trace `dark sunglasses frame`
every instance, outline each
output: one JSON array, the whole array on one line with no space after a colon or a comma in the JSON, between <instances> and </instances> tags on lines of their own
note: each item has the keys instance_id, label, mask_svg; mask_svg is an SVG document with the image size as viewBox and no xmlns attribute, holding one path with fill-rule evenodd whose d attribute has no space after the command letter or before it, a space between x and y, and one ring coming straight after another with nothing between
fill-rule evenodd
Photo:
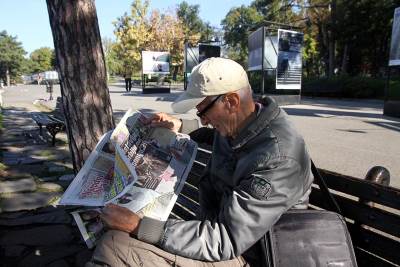
<instances>
[{"instance_id":1,"label":"dark sunglasses frame","mask_svg":"<svg viewBox=\"0 0 400 267\"><path fill-rule=\"evenodd\" d=\"M215 103L220 97L224 95L225 94L220 94L222 95L219 95L213 100L203 109L201 111L197 111L196 114L200 119L204 116L206 112L212 108Z\"/></svg>"}]
</instances>

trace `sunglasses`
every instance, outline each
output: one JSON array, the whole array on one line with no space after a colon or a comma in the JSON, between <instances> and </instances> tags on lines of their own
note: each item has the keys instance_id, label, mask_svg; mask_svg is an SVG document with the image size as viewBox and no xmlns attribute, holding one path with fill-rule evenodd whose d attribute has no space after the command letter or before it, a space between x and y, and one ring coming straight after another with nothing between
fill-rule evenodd
<instances>
[{"instance_id":1,"label":"sunglasses","mask_svg":"<svg viewBox=\"0 0 400 267\"><path fill-rule=\"evenodd\" d=\"M219 95L213 100L203 109L201 111L197 111L196 114L200 119L204 116L207 111L212 108L215 103L220 97L224 95L225 94L220 94L222 95Z\"/></svg>"}]
</instances>

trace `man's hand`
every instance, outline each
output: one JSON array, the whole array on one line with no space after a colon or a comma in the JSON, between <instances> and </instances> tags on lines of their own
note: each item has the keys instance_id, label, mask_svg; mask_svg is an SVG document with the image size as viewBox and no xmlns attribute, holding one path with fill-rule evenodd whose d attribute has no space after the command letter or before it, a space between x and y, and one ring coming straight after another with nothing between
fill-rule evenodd
<instances>
[{"instance_id":1,"label":"man's hand","mask_svg":"<svg viewBox=\"0 0 400 267\"><path fill-rule=\"evenodd\" d=\"M138 215L126 208L113 204L107 204L102 210L100 217L107 228L123 231L134 234L136 236L141 219Z\"/></svg>"},{"instance_id":2,"label":"man's hand","mask_svg":"<svg viewBox=\"0 0 400 267\"><path fill-rule=\"evenodd\" d=\"M146 122L149 124L153 127L163 127L169 129L170 129L175 132L179 132L180 127L181 129L182 121L178 119L168 115L164 113L156 113L149 117Z\"/></svg>"}]
</instances>

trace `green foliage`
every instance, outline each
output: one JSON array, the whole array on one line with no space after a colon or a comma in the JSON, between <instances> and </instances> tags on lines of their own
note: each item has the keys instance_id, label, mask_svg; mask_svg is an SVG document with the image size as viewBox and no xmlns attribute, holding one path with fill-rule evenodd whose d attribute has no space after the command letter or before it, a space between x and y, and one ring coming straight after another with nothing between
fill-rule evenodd
<instances>
[{"instance_id":1,"label":"green foliage","mask_svg":"<svg viewBox=\"0 0 400 267\"><path fill-rule=\"evenodd\" d=\"M177 11L177 15L178 17L182 22L184 26L185 24L185 31L184 29L186 39L190 39L199 34L201 35L206 29L206 25L203 22L199 16L200 7L197 3L197 5L189 5L185 0L178 5Z\"/></svg>"},{"instance_id":2,"label":"green foliage","mask_svg":"<svg viewBox=\"0 0 400 267\"><path fill-rule=\"evenodd\" d=\"M30 55L30 60L33 62L29 63L32 69L31 69L30 73L34 73L47 71L56 69L55 68L55 54L54 50L48 47L43 47L33 51Z\"/></svg>"},{"instance_id":3,"label":"green foliage","mask_svg":"<svg viewBox=\"0 0 400 267\"><path fill-rule=\"evenodd\" d=\"M171 58L171 68L175 74L182 69L185 38L185 26L174 12L161 13L157 10L153 10L148 14L149 1L135 0L132 6L130 14L126 14L118 19L114 24L116 28L114 32L117 38L116 43L112 46L111 53L108 54L108 68L114 73L121 72L121 64L123 68L122 74L128 71L139 72L141 69L141 52L146 50L155 51L166 51L170 52ZM196 40L198 41L200 34L197 35Z\"/></svg>"},{"instance_id":4,"label":"green foliage","mask_svg":"<svg viewBox=\"0 0 400 267\"><path fill-rule=\"evenodd\" d=\"M303 54L305 73L308 77L327 75L333 75L333 70L343 75L357 76L362 75L371 75L375 77L382 77L388 60L394 9L399 6L400 1L386 0L377 1L369 0L350 1L340 0L333 1L327 0L293 1L289 0L253 0L249 6L234 7L228 13L222 23L225 32L224 37L226 42L232 50L231 54L242 63L247 61L247 46L248 36L250 32L261 26L269 26L268 21L283 23L298 26L300 31L304 32L304 47Z\"/></svg>"},{"instance_id":5,"label":"green foliage","mask_svg":"<svg viewBox=\"0 0 400 267\"><path fill-rule=\"evenodd\" d=\"M124 65L123 60L120 59L118 55L116 47L116 43L114 42L109 38L103 38L102 41L103 48L108 75L111 76L121 73L123 73L123 69Z\"/></svg>"},{"instance_id":6,"label":"green foliage","mask_svg":"<svg viewBox=\"0 0 400 267\"><path fill-rule=\"evenodd\" d=\"M283 23L287 23L296 19L297 15L295 13L293 8L292 8L295 1L289 0L254 0L250 6L253 7L263 16L265 20Z\"/></svg>"},{"instance_id":7,"label":"green foliage","mask_svg":"<svg viewBox=\"0 0 400 267\"><path fill-rule=\"evenodd\" d=\"M385 94L385 90L386 80L377 78L358 76L353 77L347 76L337 76L330 78L305 78L303 81L302 90L302 94L308 95L321 96L329 96L351 98L383 98ZM394 82L390 87L396 87L400 90L400 82Z\"/></svg>"},{"instance_id":8,"label":"green foliage","mask_svg":"<svg viewBox=\"0 0 400 267\"><path fill-rule=\"evenodd\" d=\"M262 85L262 76L261 72L257 71L258 72L249 72L249 81L252 89L254 93L259 94L261 93ZM276 86L275 81L275 72L273 72L269 73L265 72L264 77L264 93L274 91Z\"/></svg>"},{"instance_id":9,"label":"green foliage","mask_svg":"<svg viewBox=\"0 0 400 267\"><path fill-rule=\"evenodd\" d=\"M17 38L12 36L8 35L6 31L2 31L0 34L0 79L7 80L7 72L11 80L15 80L19 76L22 74L21 72L24 61L24 56L26 53L22 47L21 43L17 41Z\"/></svg>"},{"instance_id":10,"label":"green foliage","mask_svg":"<svg viewBox=\"0 0 400 267\"><path fill-rule=\"evenodd\" d=\"M361 73L368 73L374 76L381 75L381 68L387 65L389 53L390 38L392 30L393 12L395 7L399 6L399 1L385 0L378 1L366 0L361 1L338 1L336 18L337 22L335 31L337 46L337 57L339 60L343 59L345 47L346 45L348 49L348 60L349 66L347 72L353 75Z\"/></svg>"},{"instance_id":11,"label":"green foliage","mask_svg":"<svg viewBox=\"0 0 400 267\"><path fill-rule=\"evenodd\" d=\"M248 49L247 45L248 41L248 37L251 31L262 19L262 17L254 7L247 7L243 5L242 6L230 9L228 13L221 23L223 25L224 35L225 42L232 48L231 54L236 61L240 62L243 66L247 66L247 59Z\"/></svg>"},{"instance_id":12,"label":"green foliage","mask_svg":"<svg viewBox=\"0 0 400 267\"><path fill-rule=\"evenodd\" d=\"M126 13L117 19L114 23L115 28L114 33L116 35L117 41L115 46L115 50L120 60L122 61L125 68L129 68L137 71L140 69L141 51L145 49L145 45L150 41L150 28L146 17L148 13L149 1L145 0L143 4L141 0L135 0L131 6L131 11L129 15Z\"/></svg>"},{"instance_id":13,"label":"green foliage","mask_svg":"<svg viewBox=\"0 0 400 267\"><path fill-rule=\"evenodd\" d=\"M388 95L391 100L399 100L400 102L400 80L391 80L389 86L389 90Z\"/></svg>"}]
</instances>

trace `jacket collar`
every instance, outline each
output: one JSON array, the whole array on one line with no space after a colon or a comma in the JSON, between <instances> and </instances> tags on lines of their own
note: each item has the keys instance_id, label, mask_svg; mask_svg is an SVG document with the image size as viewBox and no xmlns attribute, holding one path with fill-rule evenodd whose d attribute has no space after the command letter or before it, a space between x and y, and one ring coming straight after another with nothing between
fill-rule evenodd
<instances>
[{"instance_id":1,"label":"jacket collar","mask_svg":"<svg viewBox=\"0 0 400 267\"><path fill-rule=\"evenodd\" d=\"M260 103L262 104L261 111L253 119L248 122L246 126L244 126L238 135L235 139L231 139L230 142L232 149L238 149L260 133L260 132L270 124L270 122L278 116L280 112L280 109L276 102L270 97L265 96L260 99Z\"/></svg>"}]
</instances>

